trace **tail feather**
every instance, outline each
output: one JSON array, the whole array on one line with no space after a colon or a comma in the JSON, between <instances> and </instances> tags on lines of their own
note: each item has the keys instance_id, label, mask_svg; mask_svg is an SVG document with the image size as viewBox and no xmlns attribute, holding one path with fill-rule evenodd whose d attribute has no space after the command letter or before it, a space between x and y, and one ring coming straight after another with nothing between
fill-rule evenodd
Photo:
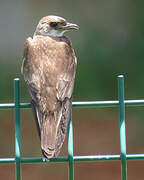
<instances>
[{"instance_id":1,"label":"tail feather","mask_svg":"<svg viewBox=\"0 0 144 180\"><path fill-rule=\"evenodd\" d=\"M57 135L56 122L54 112L53 114L49 114L47 117L47 119L43 119L42 127L41 132L41 145L42 151L45 157L50 158L54 156L55 150L56 141Z\"/></svg>"}]
</instances>

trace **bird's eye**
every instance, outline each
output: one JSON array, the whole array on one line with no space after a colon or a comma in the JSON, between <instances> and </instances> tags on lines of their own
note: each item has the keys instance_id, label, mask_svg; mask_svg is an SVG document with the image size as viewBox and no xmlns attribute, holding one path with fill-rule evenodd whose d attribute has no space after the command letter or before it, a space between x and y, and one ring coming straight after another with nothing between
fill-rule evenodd
<instances>
[{"instance_id":1,"label":"bird's eye","mask_svg":"<svg viewBox=\"0 0 144 180\"><path fill-rule=\"evenodd\" d=\"M59 24L56 22L51 22L50 25L51 27L55 27Z\"/></svg>"}]
</instances>

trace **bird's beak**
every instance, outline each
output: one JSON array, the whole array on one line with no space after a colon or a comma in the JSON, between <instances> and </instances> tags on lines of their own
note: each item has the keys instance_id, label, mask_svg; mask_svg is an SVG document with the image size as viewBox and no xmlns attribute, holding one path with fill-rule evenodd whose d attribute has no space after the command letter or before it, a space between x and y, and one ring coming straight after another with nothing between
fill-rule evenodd
<instances>
[{"instance_id":1,"label":"bird's beak","mask_svg":"<svg viewBox=\"0 0 144 180\"><path fill-rule=\"evenodd\" d=\"M77 24L73 24L68 22L64 27L63 25L63 29L66 30L70 30L74 29L75 30L79 30L79 26Z\"/></svg>"}]
</instances>

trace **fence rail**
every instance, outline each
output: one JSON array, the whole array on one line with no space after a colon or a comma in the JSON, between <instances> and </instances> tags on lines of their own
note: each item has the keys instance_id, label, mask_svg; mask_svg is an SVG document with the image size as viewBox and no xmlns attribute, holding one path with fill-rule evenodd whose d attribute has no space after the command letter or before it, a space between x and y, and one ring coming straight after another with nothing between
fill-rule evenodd
<instances>
[{"instance_id":1,"label":"fence rail","mask_svg":"<svg viewBox=\"0 0 144 180\"><path fill-rule=\"evenodd\" d=\"M126 154L126 138L125 117L125 106L144 106L144 100L124 100L124 79L123 75L119 75L121 76L118 76L118 100L112 101L101 101L79 102L73 102L72 104L73 108L82 107L80 108L88 107L92 108L92 107L96 108L97 107L119 107L120 121L120 146L121 154L115 155L98 155L78 156L74 156L73 151L73 136L72 115L72 111L71 114L70 121L68 129L68 157L59 157L48 159L48 160L42 157L38 157L26 158L21 157L21 145L20 124L20 109L23 108L31 108L31 104L29 103L20 103L19 79L14 79L14 103L6 103L0 104L0 109L14 109L15 111L15 157L13 158L0 158L0 164L16 163L16 180L21 180L21 163L40 163L61 162L68 162L69 176L69 180L74 180L74 162L95 161L112 161L114 160L121 161L121 180L127 180L127 160L137 160L144 159L144 154Z\"/></svg>"}]
</instances>

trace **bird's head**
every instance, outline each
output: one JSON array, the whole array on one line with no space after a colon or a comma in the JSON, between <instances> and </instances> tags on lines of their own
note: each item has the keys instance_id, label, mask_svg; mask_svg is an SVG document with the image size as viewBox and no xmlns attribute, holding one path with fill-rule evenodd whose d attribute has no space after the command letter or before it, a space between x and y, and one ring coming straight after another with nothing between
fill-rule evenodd
<instances>
[{"instance_id":1,"label":"bird's head","mask_svg":"<svg viewBox=\"0 0 144 180\"><path fill-rule=\"evenodd\" d=\"M67 20L61 17L57 16L50 15L50 16L43 17L39 22L36 29L35 34L36 35L48 36L59 37L63 36L64 32L71 30L78 30L79 28L79 26L78 25L67 22Z\"/></svg>"}]
</instances>

